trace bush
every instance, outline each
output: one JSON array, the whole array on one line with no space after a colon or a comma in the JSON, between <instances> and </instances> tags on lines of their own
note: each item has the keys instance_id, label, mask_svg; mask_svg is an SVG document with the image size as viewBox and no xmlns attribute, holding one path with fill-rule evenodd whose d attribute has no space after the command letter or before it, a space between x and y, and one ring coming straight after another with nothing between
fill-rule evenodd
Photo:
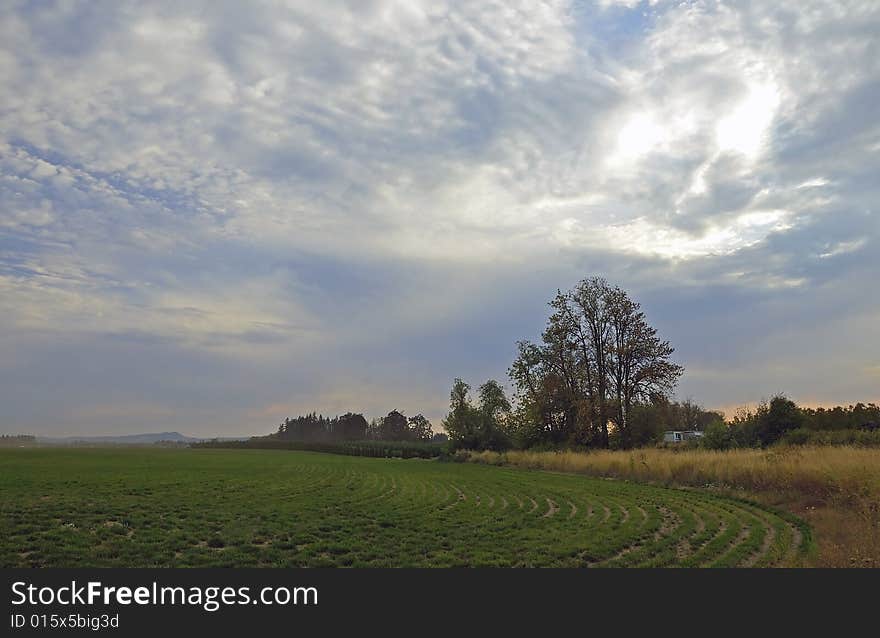
<instances>
[{"instance_id":1,"label":"bush","mask_svg":"<svg viewBox=\"0 0 880 638\"><path fill-rule=\"evenodd\" d=\"M707 426L699 442L700 447L707 449L718 450L725 450L730 449L736 446L736 442L733 433L728 425L722 421L715 421Z\"/></svg>"},{"instance_id":2,"label":"bush","mask_svg":"<svg viewBox=\"0 0 880 638\"><path fill-rule=\"evenodd\" d=\"M804 428L799 428L790 431L781 439L779 443L790 445L839 446L880 447L880 431L873 431L857 429L827 430L811 430Z\"/></svg>"},{"instance_id":3,"label":"bush","mask_svg":"<svg viewBox=\"0 0 880 638\"><path fill-rule=\"evenodd\" d=\"M804 428L797 428L786 433L781 440L780 443L790 445L805 445L809 443L814 433Z\"/></svg>"},{"instance_id":4,"label":"bush","mask_svg":"<svg viewBox=\"0 0 880 638\"><path fill-rule=\"evenodd\" d=\"M757 432L759 442L764 446L774 443L779 440L789 431L801 428L805 422L804 416L794 402L782 395L778 395L771 400L768 407L759 417L759 424Z\"/></svg>"},{"instance_id":5,"label":"bush","mask_svg":"<svg viewBox=\"0 0 880 638\"><path fill-rule=\"evenodd\" d=\"M732 435L737 447L765 447L777 443L789 432L803 428L806 424L806 419L802 410L792 401L783 395L777 395L768 402L764 400L754 412L748 411L734 417L731 429Z\"/></svg>"}]
</instances>

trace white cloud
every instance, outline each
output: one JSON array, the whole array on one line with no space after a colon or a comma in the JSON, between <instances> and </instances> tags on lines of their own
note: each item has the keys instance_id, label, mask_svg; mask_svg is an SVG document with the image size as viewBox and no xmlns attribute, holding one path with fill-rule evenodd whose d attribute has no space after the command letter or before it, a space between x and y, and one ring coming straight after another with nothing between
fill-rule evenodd
<instances>
[{"instance_id":1,"label":"white cloud","mask_svg":"<svg viewBox=\"0 0 880 638\"><path fill-rule=\"evenodd\" d=\"M857 240L841 242L829 246L827 250L819 255L820 258L825 259L854 252L859 250L867 244L867 240L863 238Z\"/></svg>"},{"instance_id":2,"label":"white cloud","mask_svg":"<svg viewBox=\"0 0 880 638\"><path fill-rule=\"evenodd\" d=\"M604 227L598 237L596 246L613 245L622 251L673 259L691 259L727 255L752 246L766 238L768 234L786 230L791 227L791 213L783 210L755 211L741 214L725 224L711 225L700 234L695 235L659 225L643 218L621 225Z\"/></svg>"},{"instance_id":3,"label":"white cloud","mask_svg":"<svg viewBox=\"0 0 880 638\"><path fill-rule=\"evenodd\" d=\"M482 310L493 283L513 273L583 270L585 264L641 282L662 271L702 286L732 285L751 290L801 290L860 267L876 230L879 58L875 49L880 17L876 3L600 2L588 5L557 1L449 3L384 0L330 5L310 2L169 5L6 3L0 13L0 276L3 329L19 334L38 330L71 338L100 331L120 335L132 330L235 356L293 357L305 343L365 347L373 330L386 345ZM418 271L432 288L405 276Z\"/></svg>"},{"instance_id":4,"label":"white cloud","mask_svg":"<svg viewBox=\"0 0 880 638\"><path fill-rule=\"evenodd\" d=\"M746 98L736 106L733 112L719 121L716 131L718 144L722 151L732 150L752 158L762 151L767 139L768 129L772 121L780 99L776 88L772 83L750 87Z\"/></svg>"}]
</instances>

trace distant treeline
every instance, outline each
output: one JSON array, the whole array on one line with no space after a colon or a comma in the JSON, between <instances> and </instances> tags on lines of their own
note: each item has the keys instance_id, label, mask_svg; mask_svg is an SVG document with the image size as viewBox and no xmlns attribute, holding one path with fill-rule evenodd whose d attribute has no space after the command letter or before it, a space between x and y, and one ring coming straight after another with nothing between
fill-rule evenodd
<instances>
[{"instance_id":1,"label":"distant treeline","mask_svg":"<svg viewBox=\"0 0 880 638\"><path fill-rule=\"evenodd\" d=\"M349 413L329 419L315 413L283 421L276 433L247 440L208 441L190 444L194 448L272 449L309 451L368 457L429 458L445 457L456 449L504 451L511 449L588 449L571 441L555 444L531 438L529 429L523 430L500 384L491 379L479 387L477 404L470 400L470 385L456 378L451 394L452 407L443 424L452 436L433 434L429 440L420 418L408 419L397 410L369 424L360 414ZM779 395L753 409L741 408L730 422L721 412L708 410L689 400L679 402L659 399L651 403L631 406L629 438L623 439L612 425L609 434L610 447L616 449L662 445L664 431L685 430L702 432L703 436L673 446L683 448L695 447L718 449L766 447L775 444L880 446L880 407L872 403L827 408L801 408L785 396ZM362 432L364 438L348 440L331 437L357 436ZM359 428L350 425L362 421Z\"/></svg>"},{"instance_id":2,"label":"distant treeline","mask_svg":"<svg viewBox=\"0 0 880 638\"><path fill-rule=\"evenodd\" d=\"M4 434L0 436L0 446L8 446L28 444L32 444L36 441L36 437L32 435L25 435L21 434L11 435Z\"/></svg>"},{"instance_id":3,"label":"distant treeline","mask_svg":"<svg viewBox=\"0 0 880 638\"><path fill-rule=\"evenodd\" d=\"M267 437L255 437L245 441L210 441L194 443L189 447L198 448L268 449L308 451L357 456L395 458L434 458L443 455L447 447L445 442L387 441L370 440L339 442L318 442L283 440Z\"/></svg>"},{"instance_id":4,"label":"distant treeline","mask_svg":"<svg viewBox=\"0 0 880 638\"><path fill-rule=\"evenodd\" d=\"M397 410L393 410L385 416L368 422L362 414L349 412L340 416L326 417L316 412L284 420L273 433L263 436L252 437L246 441L216 440L190 444L194 448L270 449L312 451L356 456L409 458L432 458L440 456L447 448L448 436L441 433L434 434L431 423L421 414L409 417Z\"/></svg>"},{"instance_id":5,"label":"distant treeline","mask_svg":"<svg viewBox=\"0 0 880 638\"><path fill-rule=\"evenodd\" d=\"M418 442L445 441L445 435L435 435L431 423L421 414L409 417L397 410L393 410L384 417L374 419L369 423L362 414L351 412L331 418L316 413L285 419L278 427L277 431L265 437L272 440L283 441L323 442L364 441L401 441Z\"/></svg>"},{"instance_id":6,"label":"distant treeline","mask_svg":"<svg viewBox=\"0 0 880 638\"><path fill-rule=\"evenodd\" d=\"M803 408L783 395L777 395L769 401L764 401L755 409L741 409L730 422L713 424L706 430L699 445L714 449L727 449L737 447L765 447L776 443L793 444L880 446L880 407L872 403L827 408Z\"/></svg>"},{"instance_id":7,"label":"distant treeline","mask_svg":"<svg viewBox=\"0 0 880 638\"><path fill-rule=\"evenodd\" d=\"M639 306L625 291L598 277L583 279L569 291L559 291L549 303L551 312L539 342L520 341L509 374L514 391L510 400L499 382L490 379L478 387L474 401L469 384L456 377L450 393L450 409L442 424L448 435L434 434L431 424L421 413L409 418L397 409L369 423L362 414L349 413L331 418L314 413L284 420L272 434L242 443L209 443L193 447L266 447L383 456L421 455L422 448L401 446L396 442L446 444L452 450L635 448L662 444L666 430L696 431L703 434L676 447L700 446L715 449L762 447L779 443L880 445L880 408L872 403L825 409L802 408L781 394L751 410L740 410L729 423L722 413L706 409L689 400L676 401L671 398L683 368L671 359L675 349L658 335ZM439 456L440 446L425 448L427 456ZM395 442L394 446L372 445L378 442Z\"/></svg>"},{"instance_id":8,"label":"distant treeline","mask_svg":"<svg viewBox=\"0 0 880 638\"><path fill-rule=\"evenodd\" d=\"M871 403L865 404L860 402L847 407L839 406L830 409L822 408L800 408L803 420L803 427L810 430L831 430L864 429L877 430L880 426L880 406Z\"/></svg>"}]
</instances>

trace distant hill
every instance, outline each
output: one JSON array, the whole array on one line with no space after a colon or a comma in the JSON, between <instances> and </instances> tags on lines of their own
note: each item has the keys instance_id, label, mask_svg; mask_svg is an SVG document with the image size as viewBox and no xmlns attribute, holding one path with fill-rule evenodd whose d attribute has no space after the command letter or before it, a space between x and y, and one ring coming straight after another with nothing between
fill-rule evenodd
<instances>
[{"instance_id":1,"label":"distant hill","mask_svg":"<svg viewBox=\"0 0 880 638\"><path fill-rule=\"evenodd\" d=\"M125 435L54 437L38 437L36 442L52 444L97 443L140 445L153 444L162 441L180 443L188 443L211 440L245 440L250 437L190 437L175 431L175 432L148 433Z\"/></svg>"}]
</instances>

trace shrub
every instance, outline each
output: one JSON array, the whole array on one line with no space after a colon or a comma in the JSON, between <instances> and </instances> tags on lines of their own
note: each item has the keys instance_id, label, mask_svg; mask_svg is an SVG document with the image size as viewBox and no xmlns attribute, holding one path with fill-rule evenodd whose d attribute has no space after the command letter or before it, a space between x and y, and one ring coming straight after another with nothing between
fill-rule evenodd
<instances>
[{"instance_id":1,"label":"shrub","mask_svg":"<svg viewBox=\"0 0 880 638\"><path fill-rule=\"evenodd\" d=\"M786 433L783 437L780 442L789 445L805 445L809 443L813 433L805 428L797 428Z\"/></svg>"},{"instance_id":2,"label":"shrub","mask_svg":"<svg viewBox=\"0 0 880 638\"><path fill-rule=\"evenodd\" d=\"M804 428L799 428L790 431L781 439L780 443L790 445L850 446L869 447L880 447L880 431L875 431L856 429L826 430L811 430Z\"/></svg>"},{"instance_id":3,"label":"shrub","mask_svg":"<svg viewBox=\"0 0 880 638\"><path fill-rule=\"evenodd\" d=\"M761 414L757 433L759 442L764 446L774 443L780 439L788 432L802 427L805 421L803 414L794 402L782 395L778 395L771 400L765 412Z\"/></svg>"},{"instance_id":4,"label":"shrub","mask_svg":"<svg viewBox=\"0 0 880 638\"><path fill-rule=\"evenodd\" d=\"M702 437L699 441L700 447L713 450L726 450L735 447L736 443L733 433L728 425L722 421L715 421L707 426Z\"/></svg>"}]
</instances>

